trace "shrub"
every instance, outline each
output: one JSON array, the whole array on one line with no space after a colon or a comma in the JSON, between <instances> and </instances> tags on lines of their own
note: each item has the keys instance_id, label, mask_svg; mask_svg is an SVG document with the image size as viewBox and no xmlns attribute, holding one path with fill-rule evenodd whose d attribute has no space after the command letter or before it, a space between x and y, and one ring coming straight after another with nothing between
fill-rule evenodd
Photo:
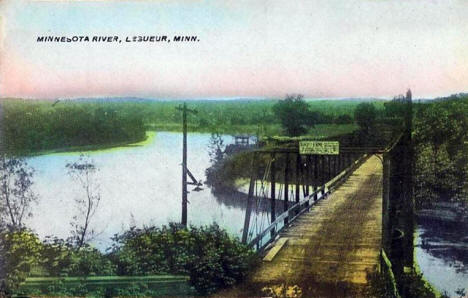
<instances>
[{"instance_id":1,"label":"shrub","mask_svg":"<svg viewBox=\"0 0 468 298\"><path fill-rule=\"evenodd\" d=\"M350 115L346 114L342 114L344 115L340 115L335 119L334 123L337 124L349 124L353 123L353 119Z\"/></svg>"},{"instance_id":2,"label":"shrub","mask_svg":"<svg viewBox=\"0 0 468 298\"><path fill-rule=\"evenodd\" d=\"M8 232L4 232L0 234L0 267L2 271L0 285L0 296L10 293L16 290L21 282L25 280L29 273L32 267L38 264L40 259L41 243L36 235L27 230L18 230L20 231Z\"/></svg>"},{"instance_id":3,"label":"shrub","mask_svg":"<svg viewBox=\"0 0 468 298\"><path fill-rule=\"evenodd\" d=\"M240 242L236 239L231 238L226 231L221 229L216 223L210 226L197 228L191 227L190 233L194 244L191 251L192 256L189 263L187 264L190 278L190 282L201 295L210 294L220 289L232 286L245 278L249 270L254 264L256 260L254 252Z\"/></svg>"},{"instance_id":4,"label":"shrub","mask_svg":"<svg viewBox=\"0 0 468 298\"><path fill-rule=\"evenodd\" d=\"M210 294L219 289L231 286L245 278L250 268L256 260L254 252L244 245L237 239L232 238L216 224L205 227L192 227L188 229L178 224L171 224L162 228L148 227L140 229L134 227L121 235L114 235L114 244L110 255L117 268L117 274L135 275L168 273L177 274L189 274L191 283L200 294Z\"/></svg>"},{"instance_id":5,"label":"shrub","mask_svg":"<svg viewBox=\"0 0 468 298\"><path fill-rule=\"evenodd\" d=\"M186 273L185 265L188 261L189 256L187 253L190 239L188 231L178 224L171 224L162 228L150 227L139 228L133 227L121 235L116 235L113 237L114 243L110 257L116 265L118 274L127 275L159 274L164 273Z\"/></svg>"},{"instance_id":6,"label":"shrub","mask_svg":"<svg viewBox=\"0 0 468 298\"><path fill-rule=\"evenodd\" d=\"M43 243L43 247L41 253L41 265L46 272L51 276L59 277L60 276L64 277L69 276L84 276L107 275L115 275L115 266L107 256L95 248L86 245L80 248L73 247L70 243L58 238L47 238Z\"/></svg>"},{"instance_id":7,"label":"shrub","mask_svg":"<svg viewBox=\"0 0 468 298\"><path fill-rule=\"evenodd\" d=\"M62 239L55 237L51 237L47 236L45 241L43 243L43 247L41 253L41 265L47 273L51 276L68 276L70 268L72 262L70 246Z\"/></svg>"},{"instance_id":8,"label":"shrub","mask_svg":"<svg viewBox=\"0 0 468 298\"><path fill-rule=\"evenodd\" d=\"M70 276L85 276L108 275L115 275L115 267L108 258L96 249L91 247L83 247L77 250L73 250L71 256L71 261L69 273Z\"/></svg>"}]
</instances>

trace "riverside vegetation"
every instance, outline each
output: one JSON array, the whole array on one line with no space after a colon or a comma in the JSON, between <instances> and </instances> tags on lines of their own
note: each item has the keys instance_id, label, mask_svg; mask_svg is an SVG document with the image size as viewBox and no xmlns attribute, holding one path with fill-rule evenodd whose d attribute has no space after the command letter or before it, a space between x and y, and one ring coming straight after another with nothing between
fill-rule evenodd
<instances>
[{"instance_id":1,"label":"riverside vegetation","mask_svg":"<svg viewBox=\"0 0 468 298\"><path fill-rule=\"evenodd\" d=\"M245 278L250 268L254 267L256 256L249 248L223 230L215 223L209 226L187 228L177 224L159 227L133 227L123 233L114 235L112 245L105 254L89 244L95 233L93 229L94 215L100 200L99 186L93 176L97 168L88 156L82 155L78 161L66 165L70 175L79 183L84 192L76 195L75 202L77 212L70 220L70 237L63 239L52 236L40 240L36 234L24 224L26 218L32 215L34 202L39 199L33 192L34 172L25 159L2 155L0 162L0 296L8 296L13 294L74 296L91 295L101 296L144 295L160 295L159 289L148 287L154 276L168 275L189 276L189 283L199 294L209 294L217 290L231 286ZM116 281L109 283L113 276L138 276L138 281L114 285ZM27 277L35 277L36 286L31 287L23 283ZM92 282L88 277L99 276L99 282Z\"/></svg>"},{"instance_id":2,"label":"riverside vegetation","mask_svg":"<svg viewBox=\"0 0 468 298\"><path fill-rule=\"evenodd\" d=\"M0 279L3 293L82 295L94 290L96 295L151 295L155 293L142 283L130 288L106 287L86 289L86 276L100 276L174 274L190 275L190 284L201 294L209 294L221 288L229 287L243 279L257 260L255 254L216 225L185 228L176 224L160 227L132 228L113 237L114 244L105 254L76 239L60 239L53 237L41 240L28 227L8 221L6 201L2 196L0 231ZM67 150L119 145L144 140L146 130L180 130L181 114L174 109L181 102L70 101L61 102L4 100L2 130L8 157L3 159L2 174L2 194L6 193L6 177L15 177L26 195L33 182L34 171L17 156L41 153L45 150ZM284 102L251 100L235 101L193 101L192 107L198 109L198 115L189 117L189 129L193 131L221 133L248 133L266 135L315 136L324 139L333 139L349 145L381 145L386 143L398 125L402 110L397 100L388 102L332 101L305 101L299 96L290 96ZM413 104L413 139L416 153L414 179L416 203L418 207L440 201L466 201L468 169L467 160L468 96L462 94L427 102ZM208 179L218 173L242 177L250 159L243 152L234 159L227 156L215 135L213 142L212 168L207 170ZM27 276L58 277L58 281L43 289L21 289L21 283ZM18 215L27 216L35 196L17 196L19 204L27 204ZM69 276L84 277L79 286L71 286L63 281ZM287 122L300 109L303 121ZM325 132L320 137L316 132L319 127ZM17 171L10 168L15 165L21 168ZM12 161L9 168L4 161ZM280 117L284 111L289 117Z\"/></svg>"},{"instance_id":3,"label":"riverside vegetation","mask_svg":"<svg viewBox=\"0 0 468 298\"><path fill-rule=\"evenodd\" d=\"M72 229L70 239L59 239L52 236L42 241L26 225L8 223L8 213L13 209L2 198L2 223L0 243L2 269L0 273L1 287L4 294L18 293L56 295L81 295L90 291L87 287L86 277L97 276L183 274L190 276L190 283L200 294L207 294L219 289L231 286L243 279L257 259L254 253L217 226L183 228L174 224L164 227L132 228L123 234L114 236L114 244L105 254L87 244L93 233L88 214L93 214L99 202L99 196L88 183L82 186L87 192L76 202L84 213L70 219ZM2 179L3 193L10 195L21 193L12 190L12 185L25 185L24 193L29 192L34 181L33 172L24 159L15 156L39 154L53 150L75 150L119 145L143 140L147 129L180 130L181 115L175 110L180 102L166 102L36 101L4 100L2 104L2 131L7 155L3 156ZM197 117L189 117L189 126L191 130L203 131L242 132L256 133L260 130L281 133L283 123L276 119L272 109L277 101L194 101L194 106L199 111ZM322 125L321 132L327 134L333 131L322 126L342 127L342 131L351 131L355 129L350 112L347 107L339 114L319 112L309 113L315 118L307 127ZM152 295L151 289L145 288L143 284L129 289L116 287L92 289L98 295L105 293L124 295ZM31 288L20 287L26 277L33 276L59 278L45 287ZM96 168L92 163L86 162L69 166L69 171L91 177ZM26 202L20 194L17 199L18 206L31 211L33 200ZM65 282L69 276L83 278L78 286ZM17 171L12 168L15 163L24 170ZM352 101L351 106L358 105Z\"/></svg>"},{"instance_id":4,"label":"riverside vegetation","mask_svg":"<svg viewBox=\"0 0 468 298\"><path fill-rule=\"evenodd\" d=\"M73 243L52 237L42 241L31 231L23 229L0 234L1 262L6 273L3 277L2 293L8 295L13 294L75 296L89 295L101 296L156 295L158 290L149 288L143 279L130 287L126 285L107 285L103 283L95 289L87 287L86 278L92 276L102 276L103 281L113 276L149 276L167 274L188 275L190 284L202 295L209 294L219 289L227 288L244 279L250 268L255 265L257 258L252 251L214 224L210 226L185 228L177 224L169 224L168 226L139 228L133 227L121 234L116 234L113 238L114 243L105 254L88 245L78 248ZM59 277L42 287L21 287L20 283L27 277ZM66 280L68 276L81 278L79 285L67 284Z\"/></svg>"},{"instance_id":5,"label":"riverside vegetation","mask_svg":"<svg viewBox=\"0 0 468 298\"><path fill-rule=\"evenodd\" d=\"M146 130L169 131L182 131L182 114L175 109L183 101L156 101L131 99L85 100L64 100L60 101L4 99L1 101L3 112L2 129L7 152L18 154L35 154L51 150L82 150L121 145L144 140ZM276 116L273 109L278 100L190 100L190 107L198 111L197 115L188 117L188 130L194 132L243 133L267 135L278 135L283 133L280 119ZM325 100L307 101L309 122L313 125L306 133L324 137L332 135L349 133L356 129L353 119L354 108L361 102L357 100L339 101ZM375 106L383 107L383 101L376 101Z\"/></svg>"}]
</instances>

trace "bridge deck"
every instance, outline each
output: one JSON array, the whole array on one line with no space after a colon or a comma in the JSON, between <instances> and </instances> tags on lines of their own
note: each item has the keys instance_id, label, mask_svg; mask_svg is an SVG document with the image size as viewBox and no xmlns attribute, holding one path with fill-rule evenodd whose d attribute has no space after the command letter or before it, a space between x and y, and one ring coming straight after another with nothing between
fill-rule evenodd
<instances>
[{"instance_id":1,"label":"bridge deck","mask_svg":"<svg viewBox=\"0 0 468 298\"><path fill-rule=\"evenodd\" d=\"M249 281L229 295L256 295L264 287L291 287L297 285L305 297L330 297L363 296L362 291L366 282L366 271L372 271L378 263L378 257L381 243L382 183L382 163L378 156L372 156L361 165L335 192L312 208L310 212L303 214L279 236L288 240L270 262L263 262L252 275Z\"/></svg>"}]
</instances>

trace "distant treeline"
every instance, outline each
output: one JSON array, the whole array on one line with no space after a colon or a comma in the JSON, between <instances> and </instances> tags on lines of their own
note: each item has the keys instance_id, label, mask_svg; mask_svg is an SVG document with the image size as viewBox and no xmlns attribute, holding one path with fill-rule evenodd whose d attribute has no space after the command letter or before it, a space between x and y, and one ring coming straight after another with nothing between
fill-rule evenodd
<instances>
[{"instance_id":1,"label":"distant treeline","mask_svg":"<svg viewBox=\"0 0 468 298\"><path fill-rule=\"evenodd\" d=\"M146 130L181 131L182 114L176 109L183 101L117 100L77 100L47 101L10 99L2 101L3 111L2 126L5 146L8 151L26 153L55 149L66 149L77 146L103 146L140 141L144 139ZM278 100L187 100L188 106L199 113L188 117L189 131L233 133L258 133L260 129L264 134L281 134L281 125L272 108ZM354 108L363 101L355 100L314 100L307 102L315 119L315 124L354 124ZM379 112L383 110L383 101L375 101L374 104Z\"/></svg>"},{"instance_id":2,"label":"distant treeline","mask_svg":"<svg viewBox=\"0 0 468 298\"><path fill-rule=\"evenodd\" d=\"M197 110L199 114L189 117L188 121L191 126L200 129L216 127L229 130L230 127L252 125L250 126L280 124L279 120L275 115L272 108L279 100L195 100L187 102L190 108ZM354 122L353 118L354 110L361 101L347 100L348 101L330 100L315 100L307 102L316 119L316 124L349 124ZM183 103L180 101L168 101L166 102L154 102L140 104L145 107L147 123L151 123L161 125L173 123L181 125L181 113L174 108ZM383 108L383 102L376 102L377 106Z\"/></svg>"},{"instance_id":3,"label":"distant treeline","mask_svg":"<svg viewBox=\"0 0 468 298\"><path fill-rule=\"evenodd\" d=\"M121 105L113 105L66 103L41 102L27 101L7 101L3 102L2 128L3 132L3 143L7 151L17 154L26 154L44 150L67 148L78 146L103 145L109 145L144 140L146 134L143 120L138 109Z\"/></svg>"}]
</instances>

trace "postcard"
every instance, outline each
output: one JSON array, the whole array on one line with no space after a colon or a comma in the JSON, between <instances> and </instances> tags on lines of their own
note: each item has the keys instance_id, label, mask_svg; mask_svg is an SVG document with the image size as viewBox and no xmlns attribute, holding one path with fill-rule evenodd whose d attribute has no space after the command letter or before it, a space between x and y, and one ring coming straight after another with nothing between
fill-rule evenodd
<instances>
[{"instance_id":1,"label":"postcard","mask_svg":"<svg viewBox=\"0 0 468 298\"><path fill-rule=\"evenodd\" d=\"M71 0L0 0L0 297L150 297L167 296L260 297L468 297L468 135L468 2L461 0L311 0L307 1Z\"/></svg>"}]
</instances>

